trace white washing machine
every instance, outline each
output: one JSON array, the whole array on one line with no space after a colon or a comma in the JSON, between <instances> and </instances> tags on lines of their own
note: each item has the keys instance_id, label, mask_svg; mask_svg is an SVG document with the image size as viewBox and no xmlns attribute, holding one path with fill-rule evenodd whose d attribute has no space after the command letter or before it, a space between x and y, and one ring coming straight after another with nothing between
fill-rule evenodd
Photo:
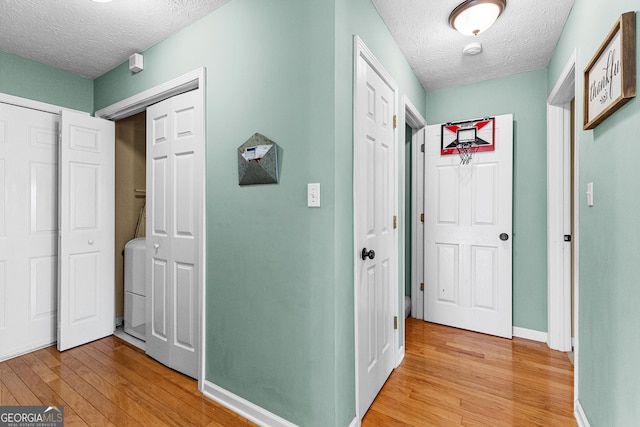
<instances>
[{"instance_id":1,"label":"white washing machine","mask_svg":"<svg viewBox=\"0 0 640 427\"><path fill-rule=\"evenodd\" d=\"M146 287L145 272L146 238L137 238L126 243L124 253L124 331L129 334L141 340L146 341Z\"/></svg>"}]
</instances>

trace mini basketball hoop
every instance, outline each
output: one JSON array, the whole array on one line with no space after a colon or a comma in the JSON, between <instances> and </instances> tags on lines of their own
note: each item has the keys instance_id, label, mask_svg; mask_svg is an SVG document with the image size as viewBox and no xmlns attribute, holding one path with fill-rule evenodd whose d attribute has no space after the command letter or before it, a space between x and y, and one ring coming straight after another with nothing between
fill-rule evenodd
<instances>
[{"instance_id":1,"label":"mini basketball hoop","mask_svg":"<svg viewBox=\"0 0 640 427\"><path fill-rule=\"evenodd\" d=\"M490 151L495 151L495 125L494 127L495 118L485 117L485 118L459 122L442 124L441 143L441 155L454 155L457 153L461 159L460 164L465 165L470 165L475 152Z\"/></svg>"},{"instance_id":2,"label":"mini basketball hoop","mask_svg":"<svg viewBox=\"0 0 640 427\"><path fill-rule=\"evenodd\" d=\"M476 128L467 128L463 129L457 129L457 142L455 146L461 159L461 165L468 165L472 159L473 155L477 150L478 146L476 144Z\"/></svg>"}]
</instances>

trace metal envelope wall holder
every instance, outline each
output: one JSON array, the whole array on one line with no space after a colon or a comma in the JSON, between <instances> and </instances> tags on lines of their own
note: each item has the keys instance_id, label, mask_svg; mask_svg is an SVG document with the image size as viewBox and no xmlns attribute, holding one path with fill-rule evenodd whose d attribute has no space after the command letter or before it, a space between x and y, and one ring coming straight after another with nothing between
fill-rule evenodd
<instances>
[{"instance_id":1,"label":"metal envelope wall holder","mask_svg":"<svg viewBox=\"0 0 640 427\"><path fill-rule=\"evenodd\" d=\"M263 184L278 183L278 168L277 155L278 147L276 143L259 133L256 133L238 148L238 173L239 185Z\"/></svg>"}]
</instances>

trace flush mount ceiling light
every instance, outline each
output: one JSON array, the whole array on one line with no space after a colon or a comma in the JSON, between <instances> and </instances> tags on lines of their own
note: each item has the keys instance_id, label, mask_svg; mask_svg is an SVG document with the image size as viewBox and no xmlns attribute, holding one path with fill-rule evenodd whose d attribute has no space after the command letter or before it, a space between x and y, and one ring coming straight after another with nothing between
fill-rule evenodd
<instances>
[{"instance_id":1,"label":"flush mount ceiling light","mask_svg":"<svg viewBox=\"0 0 640 427\"><path fill-rule=\"evenodd\" d=\"M488 29L497 19L506 7L506 0L466 0L455 8L449 16L449 25L464 35L476 35Z\"/></svg>"}]
</instances>

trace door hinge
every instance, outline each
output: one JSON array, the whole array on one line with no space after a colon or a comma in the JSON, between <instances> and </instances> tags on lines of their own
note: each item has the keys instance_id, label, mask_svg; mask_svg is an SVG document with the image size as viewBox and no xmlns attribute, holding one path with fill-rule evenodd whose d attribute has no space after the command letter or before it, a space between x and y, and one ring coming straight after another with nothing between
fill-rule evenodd
<instances>
[{"instance_id":1,"label":"door hinge","mask_svg":"<svg viewBox=\"0 0 640 427\"><path fill-rule=\"evenodd\" d=\"M420 290L423 291L424 291L424 283L420 283Z\"/></svg>"},{"instance_id":2,"label":"door hinge","mask_svg":"<svg viewBox=\"0 0 640 427\"><path fill-rule=\"evenodd\" d=\"M420 214L420 221L423 222L424 222L424 213Z\"/></svg>"},{"instance_id":3,"label":"door hinge","mask_svg":"<svg viewBox=\"0 0 640 427\"><path fill-rule=\"evenodd\" d=\"M425 151L425 144L423 143L420 148L421 152L424 153Z\"/></svg>"},{"instance_id":4,"label":"door hinge","mask_svg":"<svg viewBox=\"0 0 640 427\"><path fill-rule=\"evenodd\" d=\"M393 119L393 128L396 129L397 127L397 115L394 114Z\"/></svg>"},{"instance_id":5,"label":"door hinge","mask_svg":"<svg viewBox=\"0 0 640 427\"><path fill-rule=\"evenodd\" d=\"M396 229L397 227L397 217L395 214L393 217L393 228Z\"/></svg>"},{"instance_id":6,"label":"door hinge","mask_svg":"<svg viewBox=\"0 0 640 427\"><path fill-rule=\"evenodd\" d=\"M397 330L398 328L398 317L396 316L394 316L394 330Z\"/></svg>"}]
</instances>

